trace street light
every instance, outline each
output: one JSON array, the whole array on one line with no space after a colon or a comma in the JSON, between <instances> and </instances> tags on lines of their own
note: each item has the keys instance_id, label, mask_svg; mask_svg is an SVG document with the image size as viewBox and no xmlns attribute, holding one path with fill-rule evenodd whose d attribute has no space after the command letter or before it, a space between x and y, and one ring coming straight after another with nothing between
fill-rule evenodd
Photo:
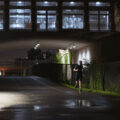
<instances>
[{"instance_id":1,"label":"street light","mask_svg":"<svg viewBox=\"0 0 120 120\"><path fill-rule=\"evenodd\" d=\"M96 2L96 5L99 6L100 6L101 2Z\"/></svg>"},{"instance_id":2,"label":"street light","mask_svg":"<svg viewBox=\"0 0 120 120\"><path fill-rule=\"evenodd\" d=\"M46 1L43 3L48 4L48 1Z\"/></svg>"},{"instance_id":3,"label":"street light","mask_svg":"<svg viewBox=\"0 0 120 120\"><path fill-rule=\"evenodd\" d=\"M18 4L22 4L22 1L18 1Z\"/></svg>"},{"instance_id":4,"label":"street light","mask_svg":"<svg viewBox=\"0 0 120 120\"><path fill-rule=\"evenodd\" d=\"M70 5L74 5L75 2L71 1L70 4Z\"/></svg>"},{"instance_id":5,"label":"street light","mask_svg":"<svg viewBox=\"0 0 120 120\"><path fill-rule=\"evenodd\" d=\"M77 47L77 43L72 43L67 49L69 50L70 48L71 50L76 48Z\"/></svg>"},{"instance_id":6,"label":"street light","mask_svg":"<svg viewBox=\"0 0 120 120\"><path fill-rule=\"evenodd\" d=\"M34 47L35 51L40 45L40 43L39 43L35 45Z\"/></svg>"}]
</instances>

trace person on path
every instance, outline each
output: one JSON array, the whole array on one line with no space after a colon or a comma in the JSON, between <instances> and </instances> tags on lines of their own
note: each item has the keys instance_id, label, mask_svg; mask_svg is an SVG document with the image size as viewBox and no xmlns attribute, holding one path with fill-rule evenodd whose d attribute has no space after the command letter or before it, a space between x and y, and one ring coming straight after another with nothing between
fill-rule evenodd
<instances>
[{"instance_id":1,"label":"person on path","mask_svg":"<svg viewBox=\"0 0 120 120\"><path fill-rule=\"evenodd\" d=\"M77 65L76 64L73 70L75 73L75 86L76 88L79 87L81 91L82 87L82 72L83 66L82 65L82 61L79 61Z\"/></svg>"}]
</instances>

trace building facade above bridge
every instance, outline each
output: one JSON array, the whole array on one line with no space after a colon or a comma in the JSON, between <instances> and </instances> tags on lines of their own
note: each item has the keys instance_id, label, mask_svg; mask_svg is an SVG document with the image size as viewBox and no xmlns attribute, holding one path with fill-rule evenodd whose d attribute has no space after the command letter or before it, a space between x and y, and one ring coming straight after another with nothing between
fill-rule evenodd
<instances>
[{"instance_id":1,"label":"building facade above bridge","mask_svg":"<svg viewBox=\"0 0 120 120\"><path fill-rule=\"evenodd\" d=\"M60 0L0 0L0 31L21 31L44 32L52 32L69 31L73 30L82 31L105 32L113 31L115 30L114 13L114 2L111 2L111 0Z\"/></svg>"}]
</instances>

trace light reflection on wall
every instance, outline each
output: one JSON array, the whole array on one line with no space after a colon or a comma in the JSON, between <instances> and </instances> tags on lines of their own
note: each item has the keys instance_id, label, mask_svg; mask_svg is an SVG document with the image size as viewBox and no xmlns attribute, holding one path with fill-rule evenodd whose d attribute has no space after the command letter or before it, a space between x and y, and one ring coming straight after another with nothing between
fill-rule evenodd
<instances>
[{"instance_id":1,"label":"light reflection on wall","mask_svg":"<svg viewBox=\"0 0 120 120\"><path fill-rule=\"evenodd\" d=\"M65 50L60 49L59 52L61 55L61 60L63 64L65 64L65 60L64 53L65 55Z\"/></svg>"},{"instance_id":2,"label":"light reflection on wall","mask_svg":"<svg viewBox=\"0 0 120 120\"><path fill-rule=\"evenodd\" d=\"M90 49L89 48L85 48L81 50L80 50L78 55L77 62L81 60L81 62L82 60L84 64L84 62L87 63L85 62L89 63L91 60L91 56Z\"/></svg>"},{"instance_id":3,"label":"light reflection on wall","mask_svg":"<svg viewBox=\"0 0 120 120\"><path fill-rule=\"evenodd\" d=\"M67 56L68 60L67 58L67 64L70 64L70 54L69 50L65 51L67 52Z\"/></svg>"},{"instance_id":4,"label":"light reflection on wall","mask_svg":"<svg viewBox=\"0 0 120 120\"><path fill-rule=\"evenodd\" d=\"M2 76L2 72L0 70L0 76Z\"/></svg>"},{"instance_id":5,"label":"light reflection on wall","mask_svg":"<svg viewBox=\"0 0 120 120\"><path fill-rule=\"evenodd\" d=\"M60 56L60 58L62 63L60 64L67 64L67 66L63 65L63 76L65 77L66 76L65 72L66 74L65 70L66 72L66 66L67 68L67 79L70 83L72 76L72 71L71 67L70 63L71 65L70 61L71 57L70 58L70 53L69 49L65 50L61 49L59 50Z\"/></svg>"},{"instance_id":6,"label":"light reflection on wall","mask_svg":"<svg viewBox=\"0 0 120 120\"><path fill-rule=\"evenodd\" d=\"M59 49L59 52L61 56L60 60L61 58L62 64L71 64L70 63L70 51L68 50ZM66 63L66 59L67 59L67 63ZM67 57L68 58L66 58L66 57Z\"/></svg>"}]
</instances>

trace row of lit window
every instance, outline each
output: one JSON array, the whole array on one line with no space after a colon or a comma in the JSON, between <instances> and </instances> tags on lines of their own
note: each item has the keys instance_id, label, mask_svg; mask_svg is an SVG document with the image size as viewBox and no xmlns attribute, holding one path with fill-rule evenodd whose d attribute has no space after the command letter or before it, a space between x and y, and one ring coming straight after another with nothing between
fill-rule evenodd
<instances>
[{"instance_id":1,"label":"row of lit window","mask_svg":"<svg viewBox=\"0 0 120 120\"><path fill-rule=\"evenodd\" d=\"M23 9L25 10L19 9L10 9L9 22L9 28L12 29L31 29L31 10L29 9ZM75 10L65 9L67 10L63 10L62 21L62 29L84 29L84 11L82 10ZM57 11L55 10L37 10L37 30L46 30L50 31L52 30L56 31L57 29L58 20L57 19ZM110 16L109 11L90 11L89 14L89 20L90 30L110 30ZM3 29L3 16L4 15L0 14L0 29Z\"/></svg>"},{"instance_id":2,"label":"row of lit window","mask_svg":"<svg viewBox=\"0 0 120 120\"><path fill-rule=\"evenodd\" d=\"M10 0L9 5L12 6L31 6L31 2L27 0ZM44 2L40 0L37 0L36 5L37 6L46 6L44 7L49 6L58 6L58 2L52 1L53 2L45 1ZM105 6L110 6L110 3L108 2L102 2L99 1L95 2L89 2L89 6L94 6L98 7ZM63 2L63 6L84 6L84 2L79 2L72 1L68 2ZM4 1L0 1L0 6L4 6Z\"/></svg>"},{"instance_id":3,"label":"row of lit window","mask_svg":"<svg viewBox=\"0 0 120 120\"><path fill-rule=\"evenodd\" d=\"M23 10L22 6L29 6L31 5L29 1L19 1L11 0L10 2L10 6L19 6L19 8L18 9L14 8L10 8L9 13L9 29L32 29L31 10L30 8L24 9ZM36 17L37 17L36 21L37 25L37 30L40 31L56 31L58 28L58 17L57 10L53 9L54 10L44 10L46 9L40 10L42 9L37 8L36 14L37 13ZM84 19L85 13L84 15L84 10L80 10L75 8L74 9L66 8L66 9L64 8L62 12L62 29L84 29L84 24L85 24ZM110 20L110 15L109 11L90 11L89 14L89 24L90 30L95 30L93 31L100 30L110 30L111 23ZM56 6L58 5L57 2L50 2L46 1L42 2L40 1L38 1L36 2L37 6ZM82 6L85 4L82 2L63 2L63 6ZM0 28L1 30L4 29L4 10L1 9L0 12ZM92 6L110 6L110 4L109 3L97 2L90 2L89 5ZM4 2L0 2L0 5L3 6L4 4Z\"/></svg>"}]
</instances>

